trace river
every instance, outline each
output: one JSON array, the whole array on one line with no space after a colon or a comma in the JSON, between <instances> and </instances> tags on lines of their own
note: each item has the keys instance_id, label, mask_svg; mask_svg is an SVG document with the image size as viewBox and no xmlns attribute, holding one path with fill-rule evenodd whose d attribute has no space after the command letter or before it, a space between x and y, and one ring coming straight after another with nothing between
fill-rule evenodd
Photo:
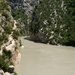
<instances>
[{"instance_id":1,"label":"river","mask_svg":"<svg viewBox=\"0 0 75 75\"><path fill-rule=\"evenodd\" d=\"M24 46L23 50L22 48L21 51L22 57L20 63L16 66L16 70L18 74L19 75L75 75L75 48L73 47L59 46L47 45L49 44L36 43L23 38L22 36L22 42Z\"/></svg>"}]
</instances>

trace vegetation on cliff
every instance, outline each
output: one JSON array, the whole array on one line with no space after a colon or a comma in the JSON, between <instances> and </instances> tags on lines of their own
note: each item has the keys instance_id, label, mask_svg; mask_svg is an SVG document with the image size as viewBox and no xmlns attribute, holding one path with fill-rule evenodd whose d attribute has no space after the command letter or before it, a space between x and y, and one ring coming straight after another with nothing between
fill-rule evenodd
<instances>
[{"instance_id":1,"label":"vegetation on cliff","mask_svg":"<svg viewBox=\"0 0 75 75\"><path fill-rule=\"evenodd\" d=\"M32 39L36 40L37 35L38 37L40 40L40 41L44 40L44 42L57 45L59 44L66 45L74 45L75 43L75 32L74 34L75 30L75 20L74 22L75 18L75 14L74 16L75 10L75 1L73 0L58 0L60 1L56 0L52 1L53 0L48 1L50 0L38 0L40 1L36 0L38 1L35 0L33 4L31 1L23 1L17 0L13 1L11 0L7 0L10 5L12 9L12 14L14 18L15 19L19 22L18 26L20 29L20 34L24 35L29 33L27 32L29 31L31 36L32 35L35 37ZM34 10L29 10L33 8L30 7L33 7ZM32 17L29 17L30 13ZM8 17L7 15L6 17ZM35 4L37 5L34 5ZM31 13L32 12L34 13Z\"/></svg>"},{"instance_id":2,"label":"vegetation on cliff","mask_svg":"<svg viewBox=\"0 0 75 75\"><path fill-rule=\"evenodd\" d=\"M16 22L13 18L11 13L11 9L7 2L4 0L0 0L0 71L1 69L5 72L9 72L9 66L12 65L14 66L15 65L13 61L13 59L14 61L13 57L16 58L16 56L15 55L19 52L17 50L19 46L18 43L19 45L18 38L20 34L18 33L20 33L17 27L16 26ZM16 61L18 59L15 60Z\"/></svg>"},{"instance_id":3,"label":"vegetation on cliff","mask_svg":"<svg viewBox=\"0 0 75 75\"><path fill-rule=\"evenodd\" d=\"M31 31L34 35L39 32L40 29L44 34L45 42L52 44L58 44L71 45L75 45L75 40L74 36L75 38L75 32L74 34L75 30L75 13L74 15L75 11L75 1L73 0L67 0L69 1L63 0L58 0L60 1L56 0L52 1L53 0L48 1L50 0L40 0L38 5L35 6L32 17L32 20L30 24L30 33Z\"/></svg>"}]
</instances>

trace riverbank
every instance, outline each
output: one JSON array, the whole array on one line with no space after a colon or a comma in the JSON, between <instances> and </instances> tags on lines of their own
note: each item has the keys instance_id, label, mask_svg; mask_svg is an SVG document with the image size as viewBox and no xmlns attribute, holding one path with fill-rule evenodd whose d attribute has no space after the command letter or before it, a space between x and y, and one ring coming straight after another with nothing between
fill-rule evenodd
<instances>
[{"instance_id":1,"label":"riverbank","mask_svg":"<svg viewBox=\"0 0 75 75\"><path fill-rule=\"evenodd\" d=\"M36 43L32 41L27 40L29 39L24 39L23 36L21 39L24 46L25 47L21 49L21 53L22 57L20 63L16 66L16 70L18 74L19 75L75 75L75 48L73 47L59 46L47 45L49 44Z\"/></svg>"}]
</instances>

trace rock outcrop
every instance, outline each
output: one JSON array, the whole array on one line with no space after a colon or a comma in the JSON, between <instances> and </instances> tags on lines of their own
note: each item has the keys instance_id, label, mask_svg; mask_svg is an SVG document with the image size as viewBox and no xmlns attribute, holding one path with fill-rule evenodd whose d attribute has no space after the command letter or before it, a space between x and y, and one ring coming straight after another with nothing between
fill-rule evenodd
<instances>
[{"instance_id":1,"label":"rock outcrop","mask_svg":"<svg viewBox=\"0 0 75 75\"><path fill-rule=\"evenodd\" d=\"M25 14L29 17L30 17L33 11L35 4L38 3L38 0L7 0L9 3L12 9L20 9L20 8L25 10Z\"/></svg>"},{"instance_id":2,"label":"rock outcrop","mask_svg":"<svg viewBox=\"0 0 75 75\"><path fill-rule=\"evenodd\" d=\"M8 73L8 69L11 64L14 66L20 62L21 56L19 49L20 45L19 42L20 44L19 33L18 29L16 25L17 24L16 20L14 20L11 14L11 8L10 7L5 0L0 0L0 70L1 68L4 72L4 75L11 75L9 74ZM2 64L5 63L6 63L6 65Z\"/></svg>"},{"instance_id":3,"label":"rock outcrop","mask_svg":"<svg viewBox=\"0 0 75 75\"><path fill-rule=\"evenodd\" d=\"M64 45L68 45L75 46L75 35L74 31L75 33L75 27L74 29L75 25L75 19L74 21L75 17L75 13L74 15L75 11L74 9L75 7L75 0L39 0L39 3L34 9L32 17L32 20L30 24L30 32L32 32L34 34L40 33L39 32L42 28L43 33L44 31L44 35L43 37L45 38L45 42L48 43L55 45L59 45L57 44ZM42 39L42 34L41 37Z\"/></svg>"}]
</instances>

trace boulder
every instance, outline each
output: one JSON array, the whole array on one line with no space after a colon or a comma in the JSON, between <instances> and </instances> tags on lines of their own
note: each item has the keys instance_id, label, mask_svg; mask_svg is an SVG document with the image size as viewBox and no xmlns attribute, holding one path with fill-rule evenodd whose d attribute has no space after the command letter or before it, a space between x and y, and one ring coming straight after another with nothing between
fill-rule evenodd
<instances>
[{"instance_id":1,"label":"boulder","mask_svg":"<svg viewBox=\"0 0 75 75\"><path fill-rule=\"evenodd\" d=\"M10 73L14 73L14 66L12 65L10 65L8 69L9 74Z\"/></svg>"},{"instance_id":2,"label":"boulder","mask_svg":"<svg viewBox=\"0 0 75 75\"><path fill-rule=\"evenodd\" d=\"M8 72L5 72L4 75L12 75Z\"/></svg>"},{"instance_id":3,"label":"boulder","mask_svg":"<svg viewBox=\"0 0 75 75\"><path fill-rule=\"evenodd\" d=\"M0 75L4 75L4 71L2 70L0 70Z\"/></svg>"},{"instance_id":4,"label":"boulder","mask_svg":"<svg viewBox=\"0 0 75 75\"><path fill-rule=\"evenodd\" d=\"M37 33L34 35L31 31L30 34L30 40L35 41L39 41L37 42L41 41L39 37L39 33Z\"/></svg>"}]
</instances>

